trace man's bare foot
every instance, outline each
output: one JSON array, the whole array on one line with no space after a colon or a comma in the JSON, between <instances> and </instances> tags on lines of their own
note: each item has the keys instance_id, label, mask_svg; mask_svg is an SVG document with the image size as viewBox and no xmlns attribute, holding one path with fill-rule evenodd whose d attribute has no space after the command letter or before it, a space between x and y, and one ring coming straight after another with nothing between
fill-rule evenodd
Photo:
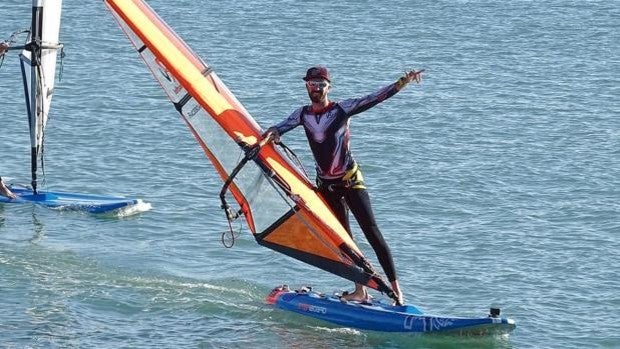
<instances>
[{"instance_id":1,"label":"man's bare foot","mask_svg":"<svg viewBox=\"0 0 620 349\"><path fill-rule=\"evenodd\" d=\"M392 288L396 296L397 300L396 299L393 303L393 305L404 305L404 300L399 284L397 280L395 280L391 282L391 284Z\"/></svg>"},{"instance_id":2,"label":"man's bare foot","mask_svg":"<svg viewBox=\"0 0 620 349\"><path fill-rule=\"evenodd\" d=\"M355 291L352 293L343 294L341 297L341 300L348 301L366 302L369 301L369 297L364 287L359 287L356 285Z\"/></svg>"},{"instance_id":3,"label":"man's bare foot","mask_svg":"<svg viewBox=\"0 0 620 349\"><path fill-rule=\"evenodd\" d=\"M341 300L347 301L351 301L364 302L368 301L368 296L364 292L360 293L355 292L351 293L345 294L341 296Z\"/></svg>"}]
</instances>

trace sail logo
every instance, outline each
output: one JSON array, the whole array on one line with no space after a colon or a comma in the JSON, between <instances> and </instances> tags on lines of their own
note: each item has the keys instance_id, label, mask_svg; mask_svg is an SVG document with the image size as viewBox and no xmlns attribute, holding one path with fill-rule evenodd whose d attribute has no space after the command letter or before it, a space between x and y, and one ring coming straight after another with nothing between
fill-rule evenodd
<instances>
[{"instance_id":1,"label":"sail logo","mask_svg":"<svg viewBox=\"0 0 620 349\"><path fill-rule=\"evenodd\" d=\"M324 307L316 306L304 303L297 304L299 309L305 312L311 312L321 314L327 314L327 309Z\"/></svg>"},{"instance_id":2,"label":"sail logo","mask_svg":"<svg viewBox=\"0 0 620 349\"><path fill-rule=\"evenodd\" d=\"M159 71L162 76L167 80L172 83L174 83L174 81L172 77L168 72L165 67L161 64L159 60L156 60L157 63L159 67Z\"/></svg>"},{"instance_id":3,"label":"sail logo","mask_svg":"<svg viewBox=\"0 0 620 349\"><path fill-rule=\"evenodd\" d=\"M201 109L200 105L196 104L190 111L188 114L188 117L192 117L198 113Z\"/></svg>"},{"instance_id":4,"label":"sail logo","mask_svg":"<svg viewBox=\"0 0 620 349\"><path fill-rule=\"evenodd\" d=\"M165 66L160 60L156 58L155 63L157 64L160 75L172 85L172 89L174 93L178 95L182 90L183 88L178 82L169 72Z\"/></svg>"}]
</instances>

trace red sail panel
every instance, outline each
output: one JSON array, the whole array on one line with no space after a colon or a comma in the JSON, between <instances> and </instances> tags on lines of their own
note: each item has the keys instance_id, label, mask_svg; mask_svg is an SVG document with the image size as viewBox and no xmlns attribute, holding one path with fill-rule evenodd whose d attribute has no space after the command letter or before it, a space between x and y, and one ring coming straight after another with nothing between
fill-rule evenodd
<instances>
[{"instance_id":1,"label":"red sail panel","mask_svg":"<svg viewBox=\"0 0 620 349\"><path fill-rule=\"evenodd\" d=\"M346 278L389 293L390 289L368 262L324 201L314 190L312 185L296 166L291 162L272 144L267 144L260 151L254 163L248 163L235 178L230 190L240 206L253 234L260 244ZM104 0L106 4L178 111L222 178L226 179L244 155L239 143L256 144L261 137L261 128L207 64L194 53L145 2L138 0Z\"/></svg>"}]
</instances>

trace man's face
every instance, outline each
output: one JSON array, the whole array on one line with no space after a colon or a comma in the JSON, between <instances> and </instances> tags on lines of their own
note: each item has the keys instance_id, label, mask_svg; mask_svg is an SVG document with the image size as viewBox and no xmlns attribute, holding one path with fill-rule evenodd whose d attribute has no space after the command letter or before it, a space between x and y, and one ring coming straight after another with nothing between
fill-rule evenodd
<instances>
[{"instance_id":1,"label":"man's face","mask_svg":"<svg viewBox=\"0 0 620 349\"><path fill-rule=\"evenodd\" d=\"M327 95L331 87L329 82L324 79L312 79L306 82L306 86L310 100L315 103L319 103L328 97Z\"/></svg>"}]
</instances>

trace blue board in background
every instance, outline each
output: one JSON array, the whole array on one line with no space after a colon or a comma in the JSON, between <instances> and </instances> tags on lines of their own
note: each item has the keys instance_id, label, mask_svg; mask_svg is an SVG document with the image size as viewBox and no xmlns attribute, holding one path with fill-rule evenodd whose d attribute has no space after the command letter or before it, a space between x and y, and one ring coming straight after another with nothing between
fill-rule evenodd
<instances>
[{"instance_id":1,"label":"blue board in background","mask_svg":"<svg viewBox=\"0 0 620 349\"><path fill-rule=\"evenodd\" d=\"M338 325L365 330L401 333L429 333L471 336L483 336L507 334L516 328L515 320L499 317L499 309L493 316L473 317L455 317L428 315L413 305L393 306L376 300L366 303L342 301L336 296L322 294L306 288L295 291L289 290L287 286L281 286L274 289L266 299L267 303L271 304L278 308L330 322Z\"/></svg>"},{"instance_id":2,"label":"blue board in background","mask_svg":"<svg viewBox=\"0 0 620 349\"><path fill-rule=\"evenodd\" d=\"M31 189L14 185L8 185L8 187L17 197L17 199L10 199L0 195L0 203L32 203L42 205L47 207L68 210L84 211L90 213L107 213L141 203L143 201L139 199L111 196L61 192L44 191L40 191L35 195Z\"/></svg>"}]
</instances>

